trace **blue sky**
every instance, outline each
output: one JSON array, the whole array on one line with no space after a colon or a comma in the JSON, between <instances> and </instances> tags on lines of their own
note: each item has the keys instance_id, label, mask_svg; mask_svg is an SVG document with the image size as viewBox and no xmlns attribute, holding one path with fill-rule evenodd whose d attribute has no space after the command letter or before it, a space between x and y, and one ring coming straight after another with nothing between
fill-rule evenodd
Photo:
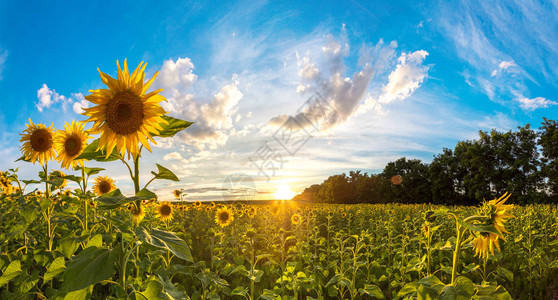
<instances>
[{"instance_id":1,"label":"blue sky","mask_svg":"<svg viewBox=\"0 0 558 300\"><path fill-rule=\"evenodd\" d=\"M85 119L79 112L90 90L103 87L96 68L112 75L116 74L116 61L126 58L132 67L146 60L148 75L160 72L154 86L166 89L163 93L169 101L163 105L170 115L197 123L171 140L160 140L152 153L145 153L142 163L143 183L156 163L168 166L180 177L181 183L159 182L151 186L164 200L174 188L183 188L191 199L221 199L223 183L229 175L243 173L253 179L259 198L270 198L279 186L297 192L334 174L357 169L377 173L388 162L403 156L429 161L445 147L453 148L457 141L476 138L478 130L509 130L528 123L538 128L544 116L553 120L558 110L556 91L558 80L558 8L556 4L531 1L501 1L488 4L482 1L436 2L397 1L389 4L384 1L313 1L303 2L247 1L218 3L125 1L105 3L2 1L0 5L0 140L0 169L20 167L22 177L33 178L40 167L13 161L19 157L19 135L28 119L62 128L65 122ZM286 148L274 147L274 165L265 172L257 169L254 159L284 126L290 115L300 121L316 115L315 107L304 106L305 101L317 94L330 104L332 115L317 117L312 125L304 128L309 138L294 154L283 152ZM108 169L124 192L131 193L132 186L125 169L116 162L98 165Z\"/></svg>"}]
</instances>

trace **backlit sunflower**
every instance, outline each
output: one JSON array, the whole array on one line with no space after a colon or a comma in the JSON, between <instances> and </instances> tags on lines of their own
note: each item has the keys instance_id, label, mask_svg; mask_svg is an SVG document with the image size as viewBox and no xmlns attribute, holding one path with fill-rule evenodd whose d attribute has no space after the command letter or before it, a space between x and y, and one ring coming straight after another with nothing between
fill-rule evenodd
<instances>
[{"instance_id":1,"label":"backlit sunflower","mask_svg":"<svg viewBox=\"0 0 558 300\"><path fill-rule=\"evenodd\" d=\"M73 160L83 152L87 145L87 141L90 137L84 130L84 123L73 120L71 125L66 122L65 126L65 130L59 130L54 138L54 146L58 154L57 159L63 168L68 169L74 167L78 164L83 166L83 160Z\"/></svg>"},{"instance_id":2,"label":"backlit sunflower","mask_svg":"<svg viewBox=\"0 0 558 300\"><path fill-rule=\"evenodd\" d=\"M29 123L21 135L22 137L19 142L24 142L20 149L25 157L28 159L34 164L37 160L42 166L55 156L55 150L53 146L54 129L52 124L49 128L42 124L34 124L29 118Z\"/></svg>"},{"instance_id":3,"label":"backlit sunflower","mask_svg":"<svg viewBox=\"0 0 558 300\"><path fill-rule=\"evenodd\" d=\"M112 191L116 189L115 182L113 179L107 176L99 176L95 178L95 183L93 186L93 191L98 195L96 196L101 196Z\"/></svg>"},{"instance_id":4,"label":"backlit sunflower","mask_svg":"<svg viewBox=\"0 0 558 300\"><path fill-rule=\"evenodd\" d=\"M180 198L181 194L182 194L182 190L177 190L179 189L173 191L173 196L174 194L175 198Z\"/></svg>"},{"instance_id":5,"label":"backlit sunflower","mask_svg":"<svg viewBox=\"0 0 558 300\"><path fill-rule=\"evenodd\" d=\"M173 211L173 205L168 202L162 202L158 205L157 210L157 212L159 216L163 221L172 219Z\"/></svg>"},{"instance_id":6,"label":"backlit sunflower","mask_svg":"<svg viewBox=\"0 0 558 300\"><path fill-rule=\"evenodd\" d=\"M513 205L504 205L505 201L512 195L507 193L507 192L499 198L489 201L488 204L490 207L490 212L494 227L500 232L500 234L509 232L504 228L504 224L508 218L512 218L514 215L507 213L513 209Z\"/></svg>"},{"instance_id":7,"label":"backlit sunflower","mask_svg":"<svg viewBox=\"0 0 558 300\"><path fill-rule=\"evenodd\" d=\"M139 224L144 217L145 215L145 212L143 206L141 205L132 204L132 206L130 212L131 212L133 221Z\"/></svg>"},{"instance_id":8,"label":"backlit sunflower","mask_svg":"<svg viewBox=\"0 0 558 300\"><path fill-rule=\"evenodd\" d=\"M475 256L479 256L481 258L488 258L489 253L494 254L494 244L499 251L500 249L498 239L498 235L491 233L481 233L473 242L473 247L475 250Z\"/></svg>"},{"instance_id":9,"label":"backlit sunflower","mask_svg":"<svg viewBox=\"0 0 558 300\"><path fill-rule=\"evenodd\" d=\"M291 217L291 221L293 225L297 225L301 222L301 218L299 214L293 214Z\"/></svg>"},{"instance_id":10,"label":"backlit sunflower","mask_svg":"<svg viewBox=\"0 0 558 300\"><path fill-rule=\"evenodd\" d=\"M231 224L234 219L234 217L233 212L226 207L221 207L223 208L219 208L216 212L215 218L215 222L222 227L225 227Z\"/></svg>"},{"instance_id":11,"label":"backlit sunflower","mask_svg":"<svg viewBox=\"0 0 558 300\"><path fill-rule=\"evenodd\" d=\"M201 201L195 201L193 205L194 205L195 208L200 208L202 205Z\"/></svg>"},{"instance_id":12,"label":"backlit sunflower","mask_svg":"<svg viewBox=\"0 0 558 300\"><path fill-rule=\"evenodd\" d=\"M118 71L116 80L98 69L102 81L109 89L90 90L91 94L84 98L96 105L85 109L83 115L88 116L87 122L94 122L91 132L95 134L100 133L99 149L106 149L107 158L115 147L122 156L127 152L135 157L139 154L139 142L151 152L148 139L155 144L151 134L157 134L163 129L160 124L169 123L161 117L166 113L159 103L167 100L162 96L158 94L162 89L146 93L152 83L157 76L158 72L149 80L144 83L146 65L142 61L130 75L128 68L126 59L122 70L117 60Z\"/></svg>"}]
</instances>

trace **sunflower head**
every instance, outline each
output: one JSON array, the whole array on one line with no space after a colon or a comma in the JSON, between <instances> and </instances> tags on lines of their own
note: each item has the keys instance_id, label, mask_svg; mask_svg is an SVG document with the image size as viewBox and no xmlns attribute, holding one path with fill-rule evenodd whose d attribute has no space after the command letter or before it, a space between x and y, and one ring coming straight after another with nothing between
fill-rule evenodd
<instances>
[{"instance_id":1,"label":"sunflower head","mask_svg":"<svg viewBox=\"0 0 558 300\"><path fill-rule=\"evenodd\" d=\"M53 123L49 128L42 124L34 124L29 118L29 123L21 135L22 136L20 140L23 144L20 149L22 152L25 158L29 159L33 164L37 161L42 165L43 165L55 156L55 150L53 146L54 133Z\"/></svg>"},{"instance_id":2,"label":"sunflower head","mask_svg":"<svg viewBox=\"0 0 558 300\"><path fill-rule=\"evenodd\" d=\"M115 182L113 179L107 176L99 176L95 178L95 184L93 185L93 189L97 196L101 196L112 191L116 189Z\"/></svg>"},{"instance_id":3,"label":"sunflower head","mask_svg":"<svg viewBox=\"0 0 558 300\"><path fill-rule=\"evenodd\" d=\"M494 244L499 251L500 249L498 239L498 235L491 233L480 233L478 237L473 241L473 247L475 250L475 256L479 256L481 258L488 258L489 253L494 254Z\"/></svg>"},{"instance_id":4,"label":"sunflower head","mask_svg":"<svg viewBox=\"0 0 558 300\"><path fill-rule=\"evenodd\" d=\"M194 205L195 208L200 208L202 205L201 201L195 201L193 205Z\"/></svg>"},{"instance_id":5,"label":"sunflower head","mask_svg":"<svg viewBox=\"0 0 558 300\"><path fill-rule=\"evenodd\" d=\"M499 198L494 199L484 203L484 204L481 208L481 212L485 215L489 216L492 221L493 226L497 229L500 234L500 237L503 238L503 233L508 233L503 224L510 218L515 217L510 213L513 208L513 205L506 205L505 202L510 198L511 194L507 192Z\"/></svg>"},{"instance_id":6,"label":"sunflower head","mask_svg":"<svg viewBox=\"0 0 558 300\"><path fill-rule=\"evenodd\" d=\"M174 194L175 198L180 198L181 194L182 194L182 190L177 189L173 191L173 196Z\"/></svg>"},{"instance_id":7,"label":"sunflower head","mask_svg":"<svg viewBox=\"0 0 558 300\"><path fill-rule=\"evenodd\" d=\"M68 169L74 167L78 164L83 166L83 160L75 160L75 158L79 156L87 146L87 141L90 137L84 129L84 123L73 120L71 124L65 123L65 130L59 130L54 138L54 146L58 154L57 159L63 168Z\"/></svg>"},{"instance_id":8,"label":"sunflower head","mask_svg":"<svg viewBox=\"0 0 558 300\"><path fill-rule=\"evenodd\" d=\"M291 217L291 222L293 225L297 225L300 224L301 220L301 216L298 214L293 214Z\"/></svg>"},{"instance_id":9,"label":"sunflower head","mask_svg":"<svg viewBox=\"0 0 558 300\"><path fill-rule=\"evenodd\" d=\"M221 207L223 208L219 208L216 212L215 218L215 222L222 227L225 227L231 224L234 219L234 217L233 213L230 209L226 207Z\"/></svg>"},{"instance_id":10,"label":"sunflower head","mask_svg":"<svg viewBox=\"0 0 558 300\"><path fill-rule=\"evenodd\" d=\"M151 135L156 134L163 129L160 124L169 123L161 117L166 113L159 103L167 100L162 96L158 94L162 89L146 93L156 77L158 72L148 81L144 83L146 65L142 61L130 75L126 59L122 70L117 60L118 71L116 80L99 70L101 80L109 89L90 90L91 95L85 96L85 99L96 105L89 108L84 108L84 115L89 117L86 122L94 122L91 132L95 134L100 133L99 149L106 149L107 157L111 154L114 148L123 156L126 152L136 157L139 153L139 142L151 152L148 140L156 144Z\"/></svg>"},{"instance_id":11,"label":"sunflower head","mask_svg":"<svg viewBox=\"0 0 558 300\"><path fill-rule=\"evenodd\" d=\"M161 202L157 207L157 212L162 221L172 219L173 213L173 207L171 203L167 202Z\"/></svg>"}]
</instances>

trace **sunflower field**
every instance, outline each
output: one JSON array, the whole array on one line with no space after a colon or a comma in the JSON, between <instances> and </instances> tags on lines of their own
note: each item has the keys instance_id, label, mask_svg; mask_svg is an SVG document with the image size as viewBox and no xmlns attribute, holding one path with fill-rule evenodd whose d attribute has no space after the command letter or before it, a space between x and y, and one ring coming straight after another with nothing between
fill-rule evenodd
<instances>
[{"instance_id":1,"label":"sunflower field","mask_svg":"<svg viewBox=\"0 0 558 300\"><path fill-rule=\"evenodd\" d=\"M145 82L145 64L141 63L131 74L125 61L116 79L100 71L101 80L108 88L93 90L85 98L94 105L84 111L87 121L67 123L63 131L30 121L21 135L22 160L43 167L37 178L21 179L16 168L0 173L0 205L3 213L0 217L0 298L5 299L469 299L558 299L558 209L555 205L515 206L505 203L512 195L507 193L476 207L457 207L391 204L373 205L356 204L352 205L316 204L292 201L241 203L162 202L148 187L155 180L178 181L177 175L158 163L151 179L141 186L139 168L142 151L158 138L171 137L190 126L191 122L169 117L159 104L166 99L158 94L161 90L147 92L156 75ZM111 177L100 175L116 163L127 166L135 195L124 195ZM64 170L54 170L48 163L56 159ZM105 168L87 166L90 161L106 163ZM70 181L79 188L67 188ZM178 201L181 192L177 190L174 196Z\"/></svg>"}]
</instances>

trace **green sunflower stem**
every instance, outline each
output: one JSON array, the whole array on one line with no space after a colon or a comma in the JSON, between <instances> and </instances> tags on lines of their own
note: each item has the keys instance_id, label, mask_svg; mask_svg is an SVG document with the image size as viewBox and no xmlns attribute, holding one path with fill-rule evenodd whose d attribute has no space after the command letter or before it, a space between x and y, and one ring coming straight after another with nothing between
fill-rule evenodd
<instances>
[{"instance_id":1,"label":"green sunflower stem","mask_svg":"<svg viewBox=\"0 0 558 300\"><path fill-rule=\"evenodd\" d=\"M48 200L50 198L50 194L49 183L47 182L45 182L45 195ZM45 162L44 169L46 181L50 180L49 179L48 170L48 160Z\"/></svg>"},{"instance_id":2,"label":"green sunflower stem","mask_svg":"<svg viewBox=\"0 0 558 300\"><path fill-rule=\"evenodd\" d=\"M139 154L135 157L134 158L134 174L133 178L134 184L135 193L137 193L140 191L139 174Z\"/></svg>"},{"instance_id":3,"label":"green sunflower stem","mask_svg":"<svg viewBox=\"0 0 558 300\"><path fill-rule=\"evenodd\" d=\"M452 276L451 284L454 284L458 273L459 257L462 243L463 237L465 233L465 228L460 225L456 219L456 224L457 234L455 250L453 255L453 259Z\"/></svg>"},{"instance_id":4,"label":"green sunflower stem","mask_svg":"<svg viewBox=\"0 0 558 300\"><path fill-rule=\"evenodd\" d=\"M84 230L88 230L88 202L87 198L84 198L84 214L85 218L84 225ZM86 185L85 170L84 172L85 167L83 166L81 169L82 173L83 187L82 186L83 190L82 190L84 197L86 193Z\"/></svg>"}]
</instances>

